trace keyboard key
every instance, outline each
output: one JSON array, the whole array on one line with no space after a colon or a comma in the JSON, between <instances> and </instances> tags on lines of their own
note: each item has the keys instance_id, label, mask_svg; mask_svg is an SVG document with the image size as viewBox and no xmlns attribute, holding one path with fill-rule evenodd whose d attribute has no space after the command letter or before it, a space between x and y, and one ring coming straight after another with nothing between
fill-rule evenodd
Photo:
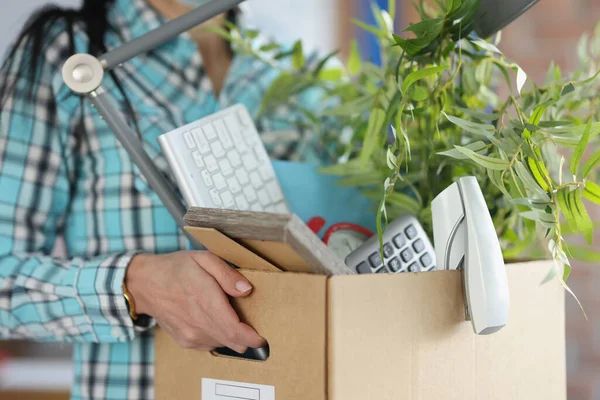
<instances>
[{"instance_id":1,"label":"keyboard key","mask_svg":"<svg viewBox=\"0 0 600 400\"><path fill-rule=\"evenodd\" d=\"M189 149L193 149L196 147L192 134L189 132L184 132L183 135L184 140Z\"/></svg>"},{"instance_id":2,"label":"keyboard key","mask_svg":"<svg viewBox=\"0 0 600 400\"><path fill-rule=\"evenodd\" d=\"M404 262L409 262L413 257L413 253L410 248L407 248L401 252L401 256Z\"/></svg>"},{"instance_id":3,"label":"keyboard key","mask_svg":"<svg viewBox=\"0 0 600 400\"><path fill-rule=\"evenodd\" d=\"M249 202L252 203L257 199L257 195L255 189L251 186L245 186L243 190L244 195Z\"/></svg>"},{"instance_id":4,"label":"keyboard key","mask_svg":"<svg viewBox=\"0 0 600 400\"><path fill-rule=\"evenodd\" d=\"M288 214L289 213L289 209L283 202L278 204L275 207L275 212L284 214Z\"/></svg>"},{"instance_id":5,"label":"keyboard key","mask_svg":"<svg viewBox=\"0 0 600 400\"><path fill-rule=\"evenodd\" d=\"M358 274L367 274L371 273L371 270L367 262L361 262L361 263L357 265L356 270Z\"/></svg>"},{"instance_id":6,"label":"keyboard key","mask_svg":"<svg viewBox=\"0 0 600 400\"><path fill-rule=\"evenodd\" d=\"M206 138L201 129L193 129L191 132L194 138L200 152L200 153L204 155L210 152L211 150L210 146Z\"/></svg>"},{"instance_id":7,"label":"keyboard key","mask_svg":"<svg viewBox=\"0 0 600 400\"><path fill-rule=\"evenodd\" d=\"M231 177L227 179L227 185L230 191L234 194L240 193L241 191L241 187L239 183L235 177Z\"/></svg>"},{"instance_id":8,"label":"keyboard key","mask_svg":"<svg viewBox=\"0 0 600 400\"><path fill-rule=\"evenodd\" d=\"M238 169L235 171L235 175L241 185L246 185L248 182L249 184L249 177L247 172L243 169Z\"/></svg>"},{"instance_id":9,"label":"keyboard key","mask_svg":"<svg viewBox=\"0 0 600 400\"><path fill-rule=\"evenodd\" d=\"M388 263L388 268L393 272L398 272L402 267L402 265L398 257L393 257Z\"/></svg>"},{"instance_id":10,"label":"keyboard key","mask_svg":"<svg viewBox=\"0 0 600 400\"><path fill-rule=\"evenodd\" d=\"M204 169L204 163L203 158L199 152L197 151L193 151L192 154L192 156L197 167L202 169L203 167Z\"/></svg>"},{"instance_id":11,"label":"keyboard key","mask_svg":"<svg viewBox=\"0 0 600 400\"><path fill-rule=\"evenodd\" d=\"M266 188L273 202L276 203L282 200L283 200L283 194L280 189L278 183L275 181L270 181L266 186Z\"/></svg>"},{"instance_id":12,"label":"keyboard key","mask_svg":"<svg viewBox=\"0 0 600 400\"><path fill-rule=\"evenodd\" d=\"M430 253L424 253L420 258L421 263L423 267L427 269L431 264L433 260L432 261L432 257L428 254Z\"/></svg>"},{"instance_id":13,"label":"keyboard key","mask_svg":"<svg viewBox=\"0 0 600 400\"><path fill-rule=\"evenodd\" d=\"M262 206L258 203L255 203L251 205L250 208L251 211L258 212L263 211L263 210Z\"/></svg>"},{"instance_id":14,"label":"keyboard key","mask_svg":"<svg viewBox=\"0 0 600 400\"><path fill-rule=\"evenodd\" d=\"M420 266L419 268L418 263L415 262L410 265L409 264L408 271L411 272L420 272Z\"/></svg>"},{"instance_id":15,"label":"keyboard key","mask_svg":"<svg viewBox=\"0 0 600 400\"><path fill-rule=\"evenodd\" d=\"M266 212L273 213L275 212L275 206L272 204L271 204L267 206L266 205L265 210Z\"/></svg>"},{"instance_id":16,"label":"keyboard key","mask_svg":"<svg viewBox=\"0 0 600 400\"><path fill-rule=\"evenodd\" d=\"M242 156L242 163L244 167L247 171L251 171L255 169L258 165L256 158L255 158L253 153L247 153Z\"/></svg>"},{"instance_id":17,"label":"keyboard key","mask_svg":"<svg viewBox=\"0 0 600 400\"><path fill-rule=\"evenodd\" d=\"M244 196L240 195L235 198L235 200L236 204L239 210L247 210L249 206L248 202L247 201Z\"/></svg>"},{"instance_id":18,"label":"keyboard key","mask_svg":"<svg viewBox=\"0 0 600 400\"><path fill-rule=\"evenodd\" d=\"M413 242L412 246L414 250L417 254L423 251L425 247L425 246L424 242L420 239L418 239L414 242Z\"/></svg>"},{"instance_id":19,"label":"keyboard key","mask_svg":"<svg viewBox=\"0 0 600 400\"><path fill-rule=\"evenodd\" d=\"M376 268L377 268L383 264L380 253L378 252L374 252L369 256L369 260L371 267Z\"/></svg>"},{"instance_id":20,"label":"keyboard key","mask_svg":"<svg viewBox=\"0 0 600 400\"><path fill-rule=\"evenodd\" d=\"M253 172L251 173L250 174L250 180L254 188L258 189L259 188L264 185L258 173L257 172Z\"/></svg>"},{"instance_id":21,"label":"keyboard key","mask_svg":"<svg viewBox=\"0 0 600 400\"><path fill-rule=\"evenodd\" d=\"M232 193L228 191L225 191L221 196L223 203L225 208L230 209L236 208L235 207L235 202Z\"/></svg>"},{"instance_id":22,"label":"keyboard key","mask_svg":"<svg viewBox=\"0 0 600 400\"><path fill-rule=\"evenodd\" d=\"M411 239L412 239L417 236L417 232L416 228L412 225L409 225L405 230L405 232L408 238Z\"/></svg>"},{"instance_id":23,"label":"keyboard key","mask_svg":"<svg viewBox=\"0 0 600 400\"><path fill-rule=\"evenodd\" d=\"M221 173L218 173L213 176L213 181L215 185L216 189L220 191L226 188L227 185L225 179Z\"/></svg>"},{"instance_id":24,"label":"keyboard key","mask_svg":"<svg viewBox=\"0 0 600 400\"><path fill-rule=\"evenodd\" d=\"M223 159L219 161L219 165L222 173L226 176L228 176L232 175L234 171L231 165L227 159Z\"/></svg>"},{"instance_id":25,"label":"keyboard key","mask_svg":"<svg viewBox=\"0 0 600 400\"><path fill-rule=\"evenodd\" d=\"M217 134L215 129L211 123L205 124L207 125L202 126L202 130L207 140L211 141L217 137Z\"/></svg>"},{"instance_id":26,"label":"keyboard key","mask_svg":"<svg viewBox=\"0 0 600 400\"><path fill-rule=\"evenodd\" d=\"M385 243L383 247L384 256L385 258L389 258L394 254L394 250L391 244L389 243Z\"/></svg>"},{"instance_id":27,"label":"keyboard key","mask_svg":"<svg viewBox=\"0 0 600 400\"><path fill-rule=\"evenodd\" d=\"M241 166L242 162L239 154L236 150L232 149L227 152L227 156L230 162L234 168Z\"/></svg>"},{"instance_id":28,"label":"keyboard key","mask_svg":"<svg viewBox=\"0 0 600 400\"><path fill-rule=\"evenodd\" d=\"M267 191L265 190L267 189L260 189L257 194L260 204L264 207L266 207L269 203L270 205L270 199Z\"/></svg>"},{"instance_id":29,"label":"keyboard key","mask_svg":"<svg viewBox=\"0 0 600 400\"><path fill-rule=\"evenodd\" d=\"M234 145L236 149L239 153L244 153L248 152L249 149L245 143L245 142L241 133L242 132L236 131L231 131L232 138Z\"/></svg>"},{"instance_id":30,"label":"keyboard key","mask_svg":"<svg viewBox=\"0 0 600 400\"><path fill-rule=\"evenodd\" d=\"M212 189L210 190L209 191L210 195L214 203L217 207L219 207L223 204L220 196L216 189Z\"/></svg>"},{"instance_id":31,"label":"keyboard key","mask_svg":"<svg viewBox=\"0 0 600 400\"><path fill-rule=\"evenodd\" d=\"M206 170L202 170L201 172L201 176L203 180L203 181L208 188L211 188L213 185L213 181L210 173Z\"/></svg>"},{"instance_id":32,"label":"keyboard key","mask_svg":"<svg viewBox=\"0 0 600 400\"><path fill-rule=\"evenodd\" d=\"M223 121L215 121L214 125L216 129L219 139L225 149L228 149L234 146L230 135Z\"/></svg>"},{"instance_id":33,"label":"keyboard key","mask_svg":"<svg viewBox=\"0 0 600 400\"><path fill-rule=\"evenodd\" d=\"M272 179L274 175L271 167L270 163L266 165L261 165L259 169L259 172L264 182L265 181Z\"/></svg>"},{"instance_id":34,"label":"keyboard key","mask_svg":"<svg viewBox=\"0 0 600 400\"><path fill-rule=\"evenodd\" d=\"M216 158L212 155L207 155L204 161L208 170L208 171L212 173L218 170L219 166L218 166Z\"/></svg>"},{"instance_id":35,"label":"keyboard key","mask_svg":"<svg viewBox=\"0 0 600 400\"><path fill-rule=\"evenodd\" d=\"M393 239L394 245L399 249L405 246L406 242L406 239L404 235L402 234L397 234Z\"/></svg>"},{"instance_id":36,"label":"keyboard key","mask_svg":"<svg viewBox=\"0 0 600 400\"><path fill-rule=\"evenodd\" d=\"M262 142L259 144L254 146L254 151L256 155L257 159L262 160L260 161L266 162L270 161L268 154Z\"/></svg>"},{"instance_id":37,"label":"keyboard key","mask_svg":"<svg viewBox=\"0 0 600 400\"><path fill-rule=\"evenodd\" d=\"M242 125L247 126L253 126L254 124L253 120L252 119L246 110L241 110L237 113Z\"/></svg>"},{"instance_id":38,"label":"keyboard key","mask_svg":"<svg viewBox=\"0 0 600 400\"><path fill-rule=\"evenodd\" d=\"M241 131L241 127L240 122L237 116L233 114L229 114L231 115L227 115L224 119L224 121L230 133L238 132Z\"/></svg>"},{"instance_id":39,"label":"keyboard key","mask_svg":"<svg viewBox=\"0 0 600 400\"><path fill-rule=\"evenodd\" d=\"M220 158L224 156L225 155L225 151L222 145L219 141L216 141L211 143L211 147L212 153L215 157Z\"/></svg>"}]
</instances>

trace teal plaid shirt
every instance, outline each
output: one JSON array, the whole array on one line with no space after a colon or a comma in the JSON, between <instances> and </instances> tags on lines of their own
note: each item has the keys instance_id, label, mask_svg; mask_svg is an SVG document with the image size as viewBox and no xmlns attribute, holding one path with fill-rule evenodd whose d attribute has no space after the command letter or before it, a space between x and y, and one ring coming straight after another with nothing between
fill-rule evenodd
<instances>
[{"instance_id":1,"label":"teal plaid shirt","mask_svg":"<svg viewBox=\"0 0 600 400\"><path fill-rule=\"evenodd\" d=\"M132 257L139 252L167 253L186 248L186 241L165 208L89 101L72 94L63 83L60 74L61 64L73 53L65 26L56 26L48 34L41 71L34 81L17 80L15 91L0 114L0 338L74 342L74 366L72 399L150 399L154 397L153 332L135 327L128 314L121 287L126 269ZM161 134L237 103L243 104L256 116L264 92L279 72L247 56L236 55L221 93L215 97L195 44L187 34L127 63L116 71L133 106L146 151L168 178L173 180L156 140ZM113 48L158 26L162 19L142 0L117 0L109 13L111 28L105 39L108 47ZM306 160L318 158L314 137L307 132L289 135L264 134L262 138L272 158ZM298 118L292 110L281 108L273 119L256 120L260 132L272 132L288 128L282 121ZM111 78L106 75L103 86L125 113L124 101ZM87 40L81 27L75 26L75 52L87 52ZM63 258L52 257L56 238L63 235L69 255ZM317 97L308 95L300 100L304 107L314 110L318 107ZM6 71L0 78L14 83L14 71ZM33 99L27 96L28 87L33 87Z\"/></svg>"}]
</instances>

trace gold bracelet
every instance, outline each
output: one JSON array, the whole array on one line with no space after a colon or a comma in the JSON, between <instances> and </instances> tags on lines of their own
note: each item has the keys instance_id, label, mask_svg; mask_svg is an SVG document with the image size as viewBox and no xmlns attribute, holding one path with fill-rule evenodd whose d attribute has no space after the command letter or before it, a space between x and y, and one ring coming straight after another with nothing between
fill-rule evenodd
<instances>
[{"instance_id":1,"label":"gold bracelet","mask_svg":"<svg viewBox=\"0 0 600 400\"><path fill-rule=\"evenodd\" d=\"M136 311L134 298L128 290L126 285L124 281L122 285L123 294L125 298L127 306L128 306L130 316L132 320L136 321L138 318Z\"/></svg>"}]
</instances>

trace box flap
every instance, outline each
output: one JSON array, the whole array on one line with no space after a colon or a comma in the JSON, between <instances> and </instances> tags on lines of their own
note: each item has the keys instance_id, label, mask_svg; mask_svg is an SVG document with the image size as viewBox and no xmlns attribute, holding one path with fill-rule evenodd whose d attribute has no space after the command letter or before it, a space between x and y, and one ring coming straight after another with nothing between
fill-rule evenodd
<instances>
[{"instance_id":1,"label":"box flap","mask_svg":"<svg viewBox=\"0 0 600 400\"><path fill-rule=\"evenodd\" d=\"M493 400L566 399L564 313L564 290L557 281L539 285L551 266L551 261L507 265L510 289L511 306L509 324L499 332L488 336L475 336L469 321L464 321L464 306L460 271L445 271L411 274L332 277L329 282L328 365L329 371L329 400L366 399L389 400L405 399L426 400Z\"/></svg>"},{"instance_id":2,"label":"box flap","mask_svg":"<svg viewBox=\"0 0 600 400\"><path fill-rule=\"evenodd\" d=\"M213 228L187 227L185 229L196 239L205 246L207 250L227 261L240 268L276 272L282 271L272 264L225 235Z\"/></svg>"},{"instance_id":3,"label":"box flap","mask_svg":"<svg viewBox=\"0 0 600 400\"><path fill-rule=\"evenodd\" d=\"M202 378L275 386L275 398L280 399L297 399L326 400L326 276L290 273L276 273L242 270L243 274L251 281L255 289L248 298L232 301L242 320L247 322L269 341L270 349L270 358L263 362L251 361L215 356L209 353L182 349L162 330L157 329L155 343L156 398L174 400L202 399Z\"/></svg>"}]
</instances>

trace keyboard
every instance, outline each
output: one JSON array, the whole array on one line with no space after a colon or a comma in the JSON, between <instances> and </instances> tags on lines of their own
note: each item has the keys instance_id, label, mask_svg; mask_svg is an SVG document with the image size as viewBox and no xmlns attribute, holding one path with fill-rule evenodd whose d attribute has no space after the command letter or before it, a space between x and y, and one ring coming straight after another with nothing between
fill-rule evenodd
<instances>
[{"instance_id":1,"label":"keyboard","mask_svg":"<svg viewBox=\"0 0 600 400\"><path fill-rule=\"evenodd\" d=\"M281 213L289 213L289 209L267 153L250 115L244 105L235 105L162 135L158 139L159 144L173 173L183 197L188 206Z\"/></svg>"},{"instance_id":2,"label":"keyboard","mask_svg":"<svg viewBox=\"0 0 600 400\"><path fill-rule=\"evenodd\" d=\"M433 270L436 266L434 249L426 233L415 216L409 215L404 215L389 223L383 234L383 260L381 256L379 239L376 234L346 257L346 265L359 274L380 273L421 272Z\"/></svg>"}]
</instances>

